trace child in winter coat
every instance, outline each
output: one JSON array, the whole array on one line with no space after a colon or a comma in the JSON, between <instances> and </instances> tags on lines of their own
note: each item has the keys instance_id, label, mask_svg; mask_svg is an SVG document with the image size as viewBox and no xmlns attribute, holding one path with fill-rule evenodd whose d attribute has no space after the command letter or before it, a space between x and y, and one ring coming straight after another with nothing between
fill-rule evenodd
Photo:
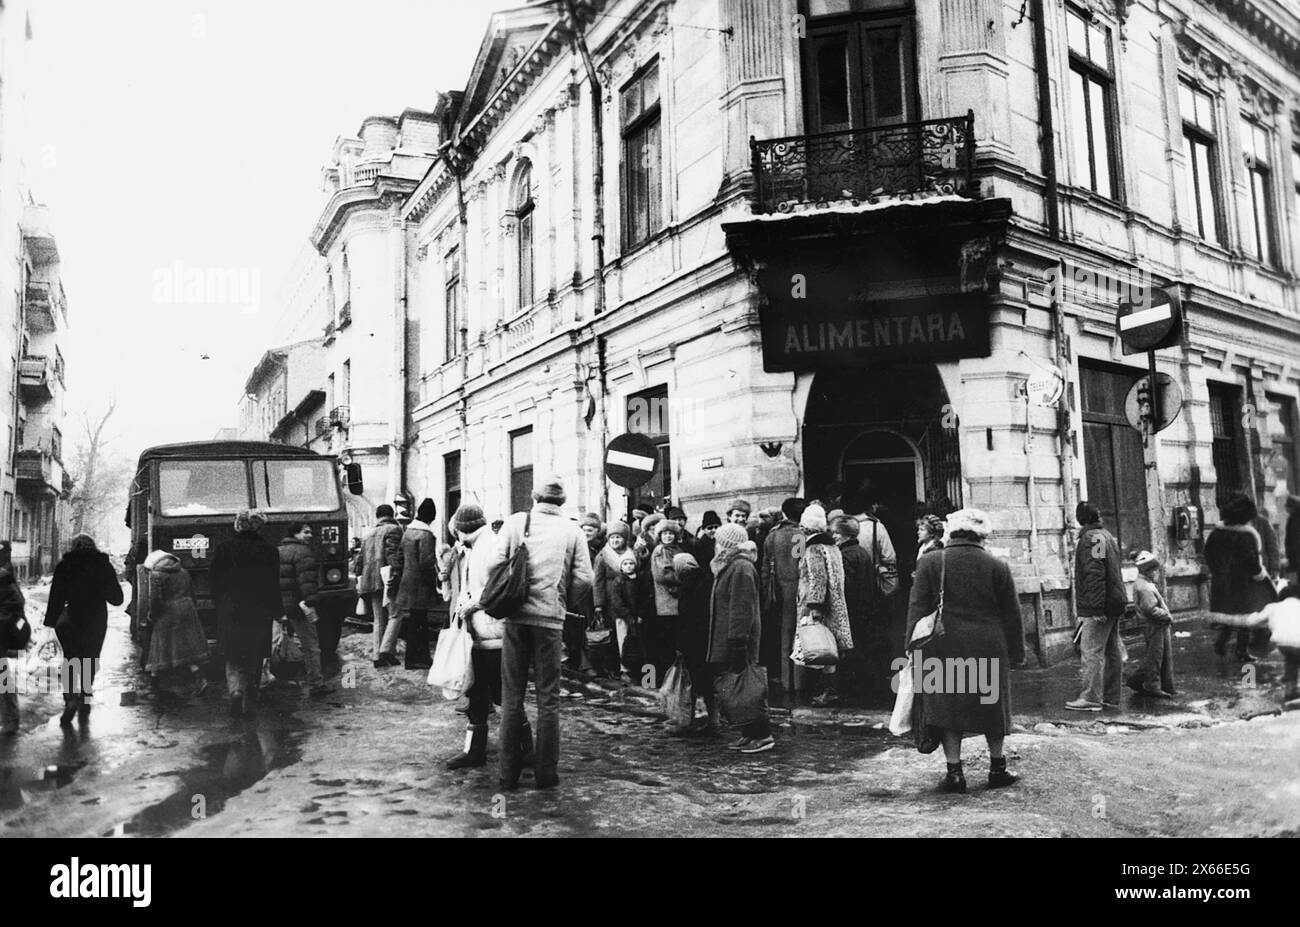
<instances>
[{"instance_id":1,"label":"child in winter coat","mask_svg":"<svg viewBox=\"0 0 1300 927\"><path fill-rule=\"evenodd\" d=\"M681 529L676 522L664 520L657 524L656 544L650 556L650 571L653 584L654 616L646 618L644 638L647 662L654 664L656 685L661 683L675 656L673 633L679 610L679 583L673 563L674 557L684 552L681 546Z\"/></svg>"},{"instance_id":2,"label":"child in winter coat","mask_svg":"<svg viewBox=\"0 0 1300 927\"><path fill-rule=\"evenodd\" d=\"M1173 685L1171 616L1166 602L1155 583L1159 570L1159 560L1150 551L1141 551L1135 560L1139 573L1133 585L1134 600L1138 614L1143 621L1146 650L1142 666L1128 678L1127 684L1138 693L1159 698L1170 698L1174 691Z\"/></svg>"}]
</instances>

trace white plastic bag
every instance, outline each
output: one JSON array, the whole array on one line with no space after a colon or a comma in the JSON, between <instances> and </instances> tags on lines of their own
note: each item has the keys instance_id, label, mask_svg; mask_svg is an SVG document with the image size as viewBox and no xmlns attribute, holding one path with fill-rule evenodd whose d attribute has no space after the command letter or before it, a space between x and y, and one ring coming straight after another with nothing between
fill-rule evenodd
<instances>
[{"instance_id":1,"label":"white plastic bag","mask_svg":"<svg viewBox=\"0 0 1300 927\"><path fill-rule=\"evenodd\" d=\"M912 712L915 694L914 689L913 667L910 657L908 664L896 674L896 699L889 725L889 729L892 734L899 736L906 734L912 730Z\"/></svg>"},{"instance_id":2,"label":"white plastic bag","mask_svg":"<svg viewBox=\"0 0 1300 927\"><path fill-rule=\"evenodd\" d=\"M429 685L441 688L444 698L451 700L459 698L469 690L474 680L472 661L473 639L461 618L457 617L452 619L449 627L439 633L437 645L427 679Z\"/></svg>"},{"instance_id":3,"label":"white plastic bag","mask_svg":"<svg viewBox=\"0 0 1300 927\"><path fill-rule=\"evenodd\" d=\"M34 677L52 672L56 674L60 672L64 661L64 654L54 629L47 626L42 626L34 630L30 648L24 667L26 674Z\"/></svg>"},{"instance_id":4,"label":"white plastic bag","mask_svg":"<svg viewBox=\"0 0 1300 927\"><path fill-rule=\"evenodd\" d=\"M1272 643L1279 647L1295 648L1300 649L1300 599L1290 598L1265 606L1263 611L1268 615Z\"/></svg>"}]
</instances>

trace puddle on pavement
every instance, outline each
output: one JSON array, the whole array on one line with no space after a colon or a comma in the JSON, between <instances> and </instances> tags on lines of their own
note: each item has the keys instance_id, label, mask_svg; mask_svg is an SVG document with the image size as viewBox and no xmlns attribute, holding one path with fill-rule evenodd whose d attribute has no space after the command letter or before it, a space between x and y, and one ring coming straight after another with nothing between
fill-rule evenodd
<instances>
[{"instance_id":1,"label":"puddle on pavement","mask_svg":"<svg viewBox=\"0 0 1300 927\"><path fill-rule=\"evenodd\" d=\"M198 820L219 813L228 800L254 785L273 770L291 765L300 759L298 740L299 733L296 729L279 728L272 729L247 729L234 739L206 746L200 750L202 764L174 774L181 785L172 795L106 832L102 836L162 836Z\"/></svg>"}]
</instances>

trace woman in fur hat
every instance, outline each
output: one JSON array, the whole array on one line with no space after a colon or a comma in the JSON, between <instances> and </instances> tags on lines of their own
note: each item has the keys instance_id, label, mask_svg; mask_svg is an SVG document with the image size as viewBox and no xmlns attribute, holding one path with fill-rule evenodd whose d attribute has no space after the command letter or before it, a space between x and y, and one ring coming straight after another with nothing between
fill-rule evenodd
<instances>
[{"instance_id":1,"label":"woman in fur hat","mask_svg":"<svg viewBox=\"0 0 1300 927\"><path fill-rule=\"evenodd\" d=\"M948 769L940 791L966 793L966 783L961 760L961 739L968 734L984 734L990 754L989 787L1012 785L1018 778L1007 771L1003 748L1004 737L1012 730L1009 676L1010 666L1023 662L1025 656L1018 596L1008 563L991 554L983 547L992 530L988 516L980 510L962 509L947 516L945 548L925 554L919 561L909 603L906 640L910 641L918 621L938 608L942 596L943 637L914 652L914 661L922 671L939 667L937 675L920 674L921 724L939 729ZM968 675L947 692L948 668L972 666L982 669L973 685ZM981 680L996 686L996 691L984 691L978 684Z\"/></svg>"}]
</instances>

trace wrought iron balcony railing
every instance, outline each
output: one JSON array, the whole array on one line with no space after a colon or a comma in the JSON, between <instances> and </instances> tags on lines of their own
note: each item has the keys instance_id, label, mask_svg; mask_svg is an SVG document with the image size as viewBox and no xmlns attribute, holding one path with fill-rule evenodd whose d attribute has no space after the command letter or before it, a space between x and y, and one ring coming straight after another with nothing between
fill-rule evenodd
<instances>
[{"instance_id":1,"label":"wrought iron balcony railing","mask_svg":"<svg viewBox=\"0 0 1300 927\"><path fill-rule=\"evenodd\" d=\"M757 213L789 212L799 206L838 203L866 203L877 197L911 194L974 196L974 114L969 110L966 116L758 141L751 138L752 167L754 178L754 208Z\"/></svg>"}]
</instances>

